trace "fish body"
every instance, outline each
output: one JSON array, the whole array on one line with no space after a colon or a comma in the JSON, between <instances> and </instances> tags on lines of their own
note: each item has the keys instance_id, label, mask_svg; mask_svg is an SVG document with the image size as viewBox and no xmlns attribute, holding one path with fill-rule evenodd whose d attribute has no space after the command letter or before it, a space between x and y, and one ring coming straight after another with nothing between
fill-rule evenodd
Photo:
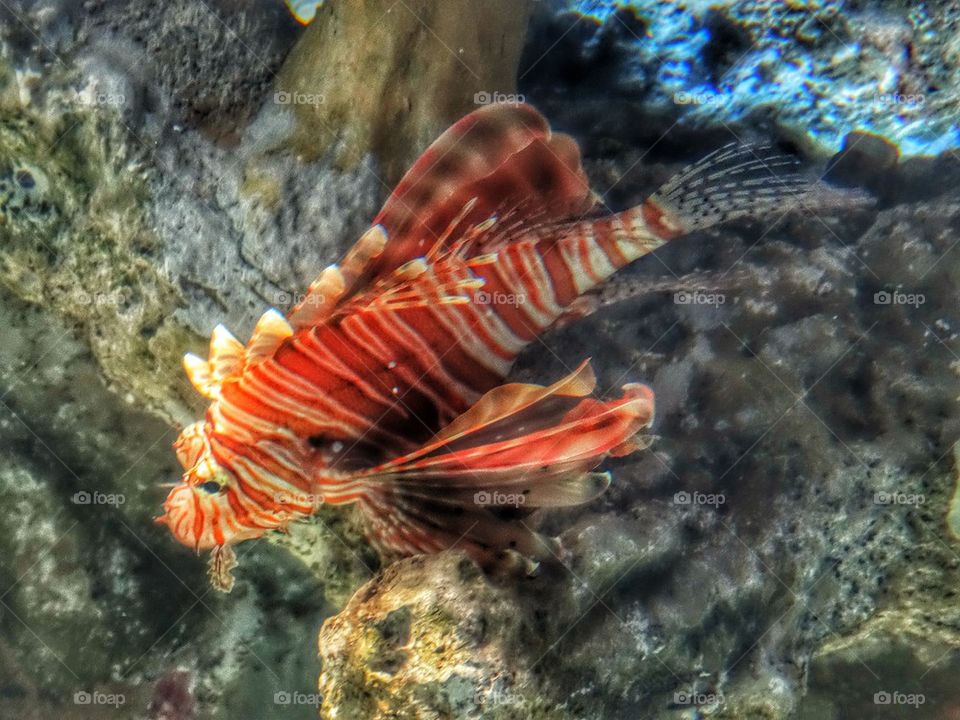
<instances>
[{"instance_id":1,"label":"fish body","mask_svg":"<svg viewBox=\"0 0 960 720\"><path fill-rule=\"evenodd\" d=\"M510 551L530 560L544 557L554 546L508 512L585 503L605 491L610 475L593 471L605 457L629 454L644 445L642 433L653 421L654 393L643 384L624 385L619 398L604 401L591 397L596 382L587 362L550 386L502 383L518 353L554 324L587 312L584 300L619 269L681 234L782 203L806 181L769 175L770 162L749 151L727 148L688 168L641 205L616 214L599 215L573 139L551 131L543 117L529 105L493 105L470 114L446 131L407 172L367 231L340 263L323 270L300 304L285 317L273 309L263 315L245 346L220 326L212 333L209 359L187 356L185 366L193 385L212 402L204 418L183 430L174 447L186 473L168 497L162 518L179 541L198 550L211 549L221 565L223 549L310 515L322 504L359 504L371 540L384 550L405 554L428 553L458 546L483 564Z\"/></svg>"}]
</instances>

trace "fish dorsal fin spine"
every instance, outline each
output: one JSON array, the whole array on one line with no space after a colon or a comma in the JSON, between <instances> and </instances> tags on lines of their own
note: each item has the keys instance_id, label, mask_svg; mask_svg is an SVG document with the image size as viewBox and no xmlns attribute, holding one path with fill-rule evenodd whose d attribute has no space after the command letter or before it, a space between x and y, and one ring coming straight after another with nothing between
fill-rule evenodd
<instances>
[{"instance_id":1,"label":"fish dorsal fin spine","mask_svg":"<svg viewBox=\"0 0 960 720\"><path fill-rule=\"evenodd\" d=\"M218 394L219 386L214 384L211 377L210 366L209 362L192 353L187 353L183 359L183 367L192 386L203 396L207 398L214 398Z\"/></svg>"},{"instance_id":2,"label":"fish dorsal fin spine","mask_svg":"<svg viewBox=\"0 0 960 720\"><path fill-rule=\"evenodd\" d=\"M343 273L338 265L334 264L325 268L310 286L303 300L292 309L288 316L288 320L292 327L297 328L307 327L318 324L330 314L347 288Z\"/></svg>"},{"instance_id":3,"label":"fish dorsal fin spine","mask_svg":"<svg viewBox=\"0 0 960 720\"><path fill-rule=\"evenodd\" d=\"M261 316L254 329L246 351L246 366L270 356L278 349L282 342L293 334L293 329L284 317L276 310L271 308Z\"/></svg>"},{"instance_id":4,"label":"fish dorsal fin spine","mask_svg":"<svg viewBox=\"0 0 960 720\"><path fill-rule=\"evenodd\" d=\"M209 359L212 373L215 377L223 378L233 374L242 368L245 353L245 349L242 343L234 337L224 325L218 324L214 329L211 336Z\"/></svg>"},{"instance_id":5,"label":"fish dorsal fin spine","mask_svg":"<svg viewBox=\"0 0 960 720\"><path fill-rule=\"evenodd\" d=\"M344 258L342 267L345 279L348 284L352 284L364 270L371 261L381 256L388 242L388 237L385 228L379 224L374 224L361 236Z\"/></svg>"},{"instance_id":6,"label":"fish dorsal fin spine","mask_svg":"<svg viewBox=\"0 0 960 720\"><path fill-rule=\"evenodd\" d=\"M425 258L420 257L410 261L401 266L393 272L397 280L407 281L415 279L428 271L430 266Z\"/></svg>"},{"instance_id":7,"label":"fish dorsal fin spine","mask_svg":"<svg viewBox=\"0 0 960 720\"><path fill-rule=\"evenodd\" d=\"M473 209L477 205L478 198L474 197L467 201L457 215L453 218L444 231L436 240L427 257L433 257L440 253L453 235L456 230L462 223L464 219Z\"/></svg>"},{"instance_id":8,"label":"fish dorsal fin spine","mask_svg":"<svg viewBox=\"0 0 960 720\"><path fill-rule=\"evenodd\" d=\"M335 264L327 267L310 286L302 302L293 308L288 316L289 323L295 328L309 327L320 323L331 314L368 264L380 256L387 244L387 233L381 225L373 225L358 240L348 252L339 265Z\"/></svg>"},{"instance_id":9,"label":"fish dorsal fin spine","mask_svg":"<svg viewBox=\"0 0 960 720\"><path fill-rule=\"evenodd\" d=\"M184 355L183 364L187 375L191 383L200 394L210 399L218 397L224 380L242 371L246 356L246 349L222 324L218 324L211 334L209 350L209 359L205 360L191 353Z\"/></svg>"},{"instance_id":10,"label":"fish dorsal fin spine","mask_svg":"<svg viewBox=\"0 0 960 720\"><path fill-rule=\"evenodd\" d=\"M335 276L322 276L312 285L305 299L287 316L293 328L306 328L323 322L351 299L399 281L418 264L408 265L398 275L395 271L420 257L433 264L452 254L467 260L482 254L488 262L500 241L533 224L549 224L581 216L596 204L596 196L590 189L576 142L568 136L552 132L545 118L531 106L520 103L516 105L495 104L478 109L450 127L420 157L398 183L371 225L344 257Z\"/></svg>"},{"instance_id":11,"label":"fish dorsal fin spine","mask_svg":"<svg viewBox=\"0 0 960 720\"><path fill-rule=\"evenodd\" d=\"M394 189L369 228L340 263L346 288L338 303L363 294L392 276L396 269L421 256L433 264L450 253L466 259L495 251L497 242L532 224L550 224L581 216L594 206L597 198L590 189L575 141L568 136L552 132L545 118L531 106L520 103L516 105L496 104L478 109L451 126L418 159ZM298 327L302 327L299 310L290 320ZM511 212L515 217L513 224L500 224Z\"/></svg>"}]
</instances>

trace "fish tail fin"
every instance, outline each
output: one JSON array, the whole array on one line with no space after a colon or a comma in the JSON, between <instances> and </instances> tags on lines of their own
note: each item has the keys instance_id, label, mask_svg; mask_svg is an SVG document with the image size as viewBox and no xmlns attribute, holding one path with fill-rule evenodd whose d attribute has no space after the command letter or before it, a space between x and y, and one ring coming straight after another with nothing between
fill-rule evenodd
<instances>
[{"instance_id":1,"label":"fish tail fin","mask_svg":"<svg viewBox=\"0 0 960 720\"><path fill-rule=\"evenodd\" d=\"M512 383L490 391L422 448L363 473L364 492L360 502L372 541L383 549L408 555L461 548L482 566L490 568L513 556L530 565L560 552L559 542L538 533L523 519L538 508L570 506L588 502L607 490L611 475L593 470L608 455L623 455L644 446L634 438L653 421L653 392L644 385L625 385L620 399L603 401L588 397L596 384L588 362L550 387Z\"/></svg>"},{"instance_id":2,"label":"fish tail fin","mask_svg":"<svg viewBox=\"0 0 960 720\"><path fill-rule=\"evenodd\" d=\"M661 187L638 208L649 227L667 239L710 227L736 218L763 215L773 211L782 216L794 208L807 208L819 212L829 209L863 205L872 202L870 196L859 191L839 190L798 172L799 162L795 157L782 154L771 146L731 143L714 151L703 158L687 166Z\"/></svg>"},{"instance_id":3,"label":"fish tail fin","mask_svg":"<svg viewBox=\"0 0 960 720\"><path fill-rule=\"evenodd\" d=\"M818 212L873 204L873 198L860 191L835 188L797 172L799 160L782 154L768 146L731 144L718 149L681 170L644 202L617 214L580 220L570 225L565 238L558 243L563 259L581 257L580 271L573 270L574 264L568 263L579 293L587 292L600 285L616 271L678 237L738 218L776 213L778 218L796 207ZM571 318L590 313L589 305L571 310Z\"/></svg>"}]
</instances>

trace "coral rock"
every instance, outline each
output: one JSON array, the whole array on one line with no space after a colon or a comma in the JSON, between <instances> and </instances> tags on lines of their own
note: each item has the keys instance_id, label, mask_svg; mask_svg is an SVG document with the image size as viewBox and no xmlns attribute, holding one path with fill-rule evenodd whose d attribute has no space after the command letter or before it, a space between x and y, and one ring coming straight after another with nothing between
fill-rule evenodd
<instances>
[{"instance_id":1,"label":"coral rock","mask_svg":"<svg viewBox=\"0 0 960 720\"><path fill-rule=\"evenodd\" d=\"M340 162L350 167L372 151L382 164L384 182L392 184L426 145L451 123L481 103L512 95L530 6L529 0L446 0L442 3L420 0L395 3L389 0L326 3L289 56L280 74L274 101L290 108L299 121L293 144L306 157L316 157L335 144Z\"/></svg>"}]
</instances>

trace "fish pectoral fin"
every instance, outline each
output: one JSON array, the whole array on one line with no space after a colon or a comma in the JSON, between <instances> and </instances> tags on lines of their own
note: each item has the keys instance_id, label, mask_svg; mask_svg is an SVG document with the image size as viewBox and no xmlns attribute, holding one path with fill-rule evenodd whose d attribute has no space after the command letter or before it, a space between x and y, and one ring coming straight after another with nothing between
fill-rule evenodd
<instances>
[{"instance_id":1,"label":"fish pectoral fin","mask_svg":"<svg viewBox=\"0 0 960 720\"><path fill-rule=\"evenodd\" d=\"M455 546L462 548L483 566L503 551L512 551L539 561L557 550L555 542L543 537L525 523L518 511L583 504L603 493L610 484L610 474L593 471L608 454L621 454L653 418L653 393L643 385L626 385L621 398L605 402L586 396L594 385L587 363L550 387L517 384L503 386L488 393L423 448L357 475L364 488L360 504L367 518L370 535L382 547L408 554L436 552Z\"/></svg>"},{"instance_id":2,"label":"fish pectoral fin","mask_svg":"<svg viewBox=\"0 0 960 720\"><path fill-rule=\"evenodd\" d=\"M542 413L543 404L551 397L584 397L594 391L596 379L589 361L585 359L577 369L548 387L532 384L511 383L492 389L484 395L469 409L442 429L432 442L438 446L446 445L467 434L476 435L481 429L490 427L509 418L519 419L521 413L535 414L533 409L539 405Z\"/></svg>"}]
</instances>

